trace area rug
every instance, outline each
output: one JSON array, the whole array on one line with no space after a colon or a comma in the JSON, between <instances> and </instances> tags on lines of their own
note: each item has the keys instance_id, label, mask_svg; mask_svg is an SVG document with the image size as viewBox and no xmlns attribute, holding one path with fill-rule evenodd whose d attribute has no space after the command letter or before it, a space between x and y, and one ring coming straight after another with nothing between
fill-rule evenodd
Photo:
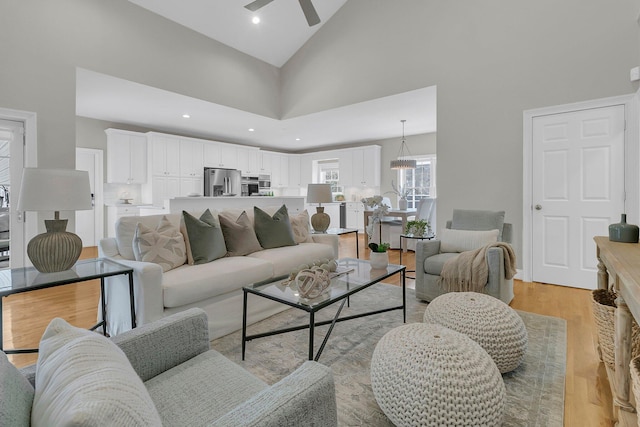
<instances>
[{"instance_id":1,"label":"area rug","mask_svg":"<svg viewBox=\"0 0 640 427\"><path fill-rule=\"evenodd\" d=\"M503 426L562 426L564 410L564 389L566 358L566 322L562 319L518 311L527 328L529 339L528 349L523 363L515 371L503 375L507 393L507 399ZM370 360L376 344L385 333L395 327L402 325L402 312L398 310L342 322L336 325L319 361L332 369L336 387L339 426L393 426L377 405L371 388L370 377ZM241 360L241 331L212 341L212 347L268 383L273 384L293 371L308 358L308 329L259 339L247 343L245 362ZM401 298L401 287L383 284L378 284L351 297L351 307L344 307L341 317L397 304ZM290 309L248 327L248 333L253 334L308 323L308 314L296 309ZM407 290L407 322L421 322L427 304L416 300L413 290ZM316 314L317 321L332 318L337 308L338 304ZM329 326L316 327L315 341L317 350Z\"/></svg>"}]
</instances>

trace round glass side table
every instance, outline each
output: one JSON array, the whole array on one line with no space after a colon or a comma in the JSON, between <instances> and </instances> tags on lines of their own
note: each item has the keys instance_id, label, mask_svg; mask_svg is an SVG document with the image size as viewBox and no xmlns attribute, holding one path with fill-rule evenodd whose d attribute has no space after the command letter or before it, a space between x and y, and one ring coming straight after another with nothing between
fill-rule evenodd
<instances>
[{"instance_id":1,"label":"round glass side table","mask_svg":"<svg viewBox=\"0 0 640 427\"><path fill-rule=\"evenodd\" d=\"M402 239L407 239L426 240L430 240L435 238L435 234L425 235L402 234L400 236L400 248L404 247L403 244ZM399 264L403 265L402 264L402 248L400 251L400 255ZM406 270L406 273L413 272L415 273L415 270ZM406 277L411 279L415 279L415 277L413 277L406 275Z\"/></svg>"}]
</instances>

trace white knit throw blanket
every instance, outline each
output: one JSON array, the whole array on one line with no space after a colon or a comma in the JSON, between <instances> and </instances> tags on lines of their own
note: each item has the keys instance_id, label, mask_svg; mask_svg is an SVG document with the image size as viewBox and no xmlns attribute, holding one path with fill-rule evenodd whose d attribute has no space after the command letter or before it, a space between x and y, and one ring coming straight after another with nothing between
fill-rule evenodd
<instances>
[{"instance_id":1,"label":"white knit throw blanket","mask_svg":"<svg viewBox=\"0 0 640 427\"><path fill-rule=\"evenodd\" d=\"M488 277L488 264L486 261L486 253L489 248L494 247L503 247L505 276L507 280L513 278L516 273L516 258L513 249L509 244L503 242L489 243L483 247L474 250L462 252L459 256L448 260L444 263L439 282L440 287L447 292L457 291L468 292L482 292L487 283Z\"/></svg>"}]
</instances>

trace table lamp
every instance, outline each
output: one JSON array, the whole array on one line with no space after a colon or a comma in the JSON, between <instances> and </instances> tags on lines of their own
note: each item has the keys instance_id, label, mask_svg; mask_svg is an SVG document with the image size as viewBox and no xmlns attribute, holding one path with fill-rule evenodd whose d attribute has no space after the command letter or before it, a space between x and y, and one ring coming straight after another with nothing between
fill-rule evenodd
<instances>
[{"instance_id":1,"label":"table lamp","mask_svg":"<svg viewBox=\"0 0 640 427\"><path fill-rule=\"evenodd\" d=\"M307 203L317 203L320 205L316 209L316 213L311 216L311 223L314 231L324 233L329 228L330 220L330 216L324 212L324 207L321 206L322 203L332 203L332 196L330 184L308 184L307 199Z\"/></svg>"},{"instance_id":2,"label":"table lamp","mask_svg":"<svg viewBox=\"0 0 640 427\"><path fill-rule=\"evenodd\" d=\"M18 211L54 211L54 220L44 220L47 232L37 235L27 245L27 255L37 270L44 273L58 272L70 269L78 259L82 250L82 241L76 234L66 231L68 219L60 219L59 211L84 210L92 209L90 184L88 172L66 169L24 168L17 208Z\"/></svg>"}]
</instances>

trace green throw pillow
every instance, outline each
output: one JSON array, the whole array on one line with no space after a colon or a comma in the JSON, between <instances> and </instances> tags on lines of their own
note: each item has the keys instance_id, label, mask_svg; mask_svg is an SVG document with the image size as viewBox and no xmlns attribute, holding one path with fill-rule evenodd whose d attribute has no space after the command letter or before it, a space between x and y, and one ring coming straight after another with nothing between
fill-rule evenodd
<instances>
[{"instance_id":1,"label":"green throw pillow","mask_svg":"<svg viewBox=\"0 0 640 427\"><path fill-rule=\"evenodd\" d=\"M284 205L272 216L271 216L259 208L254 206L254 226L257 238L261 246L265 249L296 245L286 206Z\"/></svg>"},{"instance_id":2,"label":"green throw pillow","mask_svg":"<svg viewBox=\"0 0 640 427\"><path fill-rule=\"evenodd\" d=\"M199 219L183 210L183 218L188 235L188 239L194 264L204 264L225 256L227 252L223 234L218 220L211 213L208 208Z\"/></svg>"}]
</instances>

